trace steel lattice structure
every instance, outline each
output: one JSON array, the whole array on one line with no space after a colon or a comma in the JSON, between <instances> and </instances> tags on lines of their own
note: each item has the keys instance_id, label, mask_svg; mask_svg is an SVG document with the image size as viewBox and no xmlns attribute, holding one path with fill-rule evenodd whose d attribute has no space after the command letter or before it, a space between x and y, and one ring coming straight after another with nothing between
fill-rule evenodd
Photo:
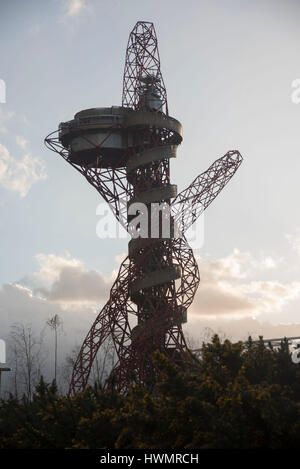
<instances>
[{"instance_id":1,"label":"steel lattice structure","mask_svg":"<svg viewBox=\"0 0 300 469\"><path fill-rule=\"evenodd\" d=\"M185 232L216 197L235 173L242 161L239 151L230 151L211 165L209 169L197 177L188 188L177 194L177 186L170 182L170 158L176 157L178 145L182 142L182 127L179 121L169 116L166 91L161 72L157 41L153 24L148 22L138 22L130 34L127 48L123 84L122 106L89 109L77 113L71 121L60 124L59 129L45 138L46 146L59 154L88 180L108 203L117 220L127 229L132 238L129 243L128 256L122 263L116 280L111 289L109 299L94 322L84 341L74 367L69 393L80 391L86 387L93 362L99 350L108 337L112 338L118 359L105 385L112 386L118 391L125 392L133 382L147 383L154 379L156 372L151 357L155 350L161 350L177 363L187 363L193 358L188 350L181 326L186 320L187 309L192 302L200 281L197 263L185 237ZM149 215L153 206L162 208L159 222L155 224ZM141 225L135 221L141 217L147 220L146 233L141 231ZM167 237L162 230L164 219L168 219L169 231Z\"/></svg>"}]
</instances>

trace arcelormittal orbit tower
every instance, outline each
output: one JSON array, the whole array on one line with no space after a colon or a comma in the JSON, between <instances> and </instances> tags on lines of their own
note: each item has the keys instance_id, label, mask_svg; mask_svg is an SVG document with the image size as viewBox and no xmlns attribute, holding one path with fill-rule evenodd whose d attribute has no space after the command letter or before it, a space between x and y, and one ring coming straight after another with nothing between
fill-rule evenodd
<instances>
[{"instance_id":1,"label":"arcelormittal orbit tower","mask_svg":"<svg viewBox=\"0 0 300 469\"><path fill-rule=\"evenodd\" d=\"M111 337L118 360L105 383L124 393L132 383L150 383L155 377L156 371L152 359L153 352L158 349L168 355L175 363L182 364L191 360L181 326L187 319L187 310L192 302L200 280L197 263L185 237L186 231L215 198L235 173L242 161L239 151L230 151L216 161L179 194L170 176L170 159L177 157L177 150L182 140L182 124L168 114L167 94L161 71L156 32L151 22L138 22L130 34L127 48L123 84L122 106L97 107L80 111L69 121L60 124L58 130L50 134L45 140L47 147L58 153L87 179L108 203L116 218L127 230L131 236L128 247L128 255L121 265L116 279L111 289L109 299L99 314L84 340L74 367L70 388L70 394L82 390L86 387L95 356L107 339Z\"/></svg>"}]
</instances>

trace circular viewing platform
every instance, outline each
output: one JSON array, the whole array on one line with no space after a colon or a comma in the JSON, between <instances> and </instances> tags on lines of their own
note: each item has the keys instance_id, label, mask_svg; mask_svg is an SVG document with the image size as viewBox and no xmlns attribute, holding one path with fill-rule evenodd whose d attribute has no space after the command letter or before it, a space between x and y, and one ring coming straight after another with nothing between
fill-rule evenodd
<instances>
[{"instance_id":1,"label":"circular viewing platform","mask_svg":"<svg viewBox=\"0 0 300 469\"><path fill-rule=\"evenodd\" d=\"M69 160L73 163L88 167L125 167L128 161L129 149L133 150L142 142L145 147L151 148L154 145L149 141L142 141L139 137L137 140L137 133L142 132L145 130L156 132L160 129L169 133L169 141L166 140L166 144L178 145L182 140L182 127L179 121L162 113L147 111L135 111L129 108L117 106L112 107L94 108L81 111L75 114L74 119L66 122L60 123L59 128L59 139L61 143L69 152Z\"/></svg>"}]
</instances>

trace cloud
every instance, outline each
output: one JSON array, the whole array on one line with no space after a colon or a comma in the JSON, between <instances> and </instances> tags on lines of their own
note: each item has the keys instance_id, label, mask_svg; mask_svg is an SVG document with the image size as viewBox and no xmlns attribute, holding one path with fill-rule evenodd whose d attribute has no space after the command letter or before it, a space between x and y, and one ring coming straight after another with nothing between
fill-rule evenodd
<instances>
[{"instance_id":1,"label":"cloud","mask_svg":"<svg viewBox=\"0 0 300 469\"><path fill-rule=\"evenodd\" d=\"M292 234L286 234L285 236L288 241L290 244L294 252L296 252L300 257L300 229L298 229Z\"/></svg>"},{"instance_id":2,"label":"cloud","mask_svg":"<svg viewBox=\"0 0 300 469\"><path fill-rule=\"evenodd\" d=\"M52 254L44 254L40 253L35 256L39 266L39 270L32 275L38 283L45 283L50 285L59 279L60 274L63 269L67 267L80 268L82 267L82 262L76 259L71 257L68 252L65 257Z\"/></svg>"},{"instance_id":3,"label":"cloud","mask_svg":"<svg viewBox=\"0 0 300 469\"><path fill-rule=\"evenodd\" d=\"M34 294L40 294L49 301L65 304L79 304L79 306L85 303L95 305L108 299L109 291L111 284L111 278L105 278L99 271L86 269L82 262L77 259L72 258L69 254L65 257L53 255L38 254L36 257L39 265L39 270L33 274L32 278L34 287L33 288Z\"/></svg>"},{"instance_id":4,"label":"cloud","mask_svg":"<svg viewBox=\"0 0 300 469\"><path fill-rule=\"evenodd\" d=\"M6 338L13 323L32 324L36 333L40 333L46 326L46 321L55 314L59 315L63 322L64 339L60 343L60 353L63 355L70 352L75 343L80 344L95 319L98 308L96 310L87 304L74 309L71 304L62 305L36 295L31 289L17 284L4 284L0 289L1 338ZM266 338L273 338L287 336L300 336L300 323L288 324L272 324L268 321L261 321L248 317L241 318L211 317L205 317L193 314L188 314L188 323L184 326L184 330L190 340L192 348L200 347L202 340L208 341L214 333L218 333L222 339L227 338L233 341L244 340L250 335L255 339L261 334Z\"/></svg>"},{"instance_id":5,"label":"cloud","mask_svg":"<svg viewBox=\"0 0 300 469\"><path fill-rule=\"evenodd\" d=\"M235 249L228 256L215 260L204 258L197 258L200 270L201 282L190 310L190 314L200 317L257 317L261 315L279 311L288 303L300 296L300 283L295 281L289 283L267 280L257 280L257 274L261 274L263 268L267 273L270 267L278 264L275 260L265 256L255 258L249 253ZM30 287L33 293L41 296L51 302L78 309L83 305L89 305L95 308L108 299L110 287L117 275L117 269L112 269L111 275L105 276L99 271L87 269L80 260L72 257L68 253L64 256L40 253L36 257L38 264L38 269L33 275L19 282ZM125 253L115 257L118 264L125 258Z\"/></svg>"},{"instance_id":6,"label":"cloud","mask_svg":"<svg viewBox=\"0 0 300 469\"><path fill-rule=\"evenodd\" d=\"M31 324L35 333L39 334L43 331L48 334L51 340L50 334L46 325L47 320L57 314L62 319L63 325L63 340L60 340L60 353L62 357L71 350L76 343L80 344L95 319L95 310L87 306L82 306L80 310L74 310L71 306L68 308L64 308L34 294L31 289L22 286L17 284L4 284L0 289L0 305L1 327L1 339L7 339L11 327L14 323Z\"/></svg>"},{"instance_id":7,"label":"cloud","mask_svg":"<svg viewBox=\"0 0 300 469\"><path fill-rule=\"evenodd\" d=\"M64 16L71 17L79 16L80 13L87 7L86 2L86 0L63 0L63 2Z\"/></svg>"},{"instance_id":8,"label":"cloud","mask_svg":"<svg viewBox=\"0 0 300 469\"><path fill-rule=\"evenodd\" d=\"M88 271L81 267L65 267L60 271L59 278L56 282L54 282L48 295L48 300L53 301L74 302L78 301L96 302L101 301L109 292L108 286L103 277L96 271L92 270Z\"/></svg>"},{"instance_id":9,"label":"cloud","mask_svg":"<svg viewBox=\"0 0 300 469\"><path fill-rule=\"evenodd\" d=\"M63 366L65 357L76 347L80 346L102 305L107 301L112 280L110 274L106 277L99 272L88 268L78 259L74 258L69 254L62 256L41 253L36 256L38 264L36 272L17 283L3 285L0 291L1 338L7 339L8 346L11 342L8 338L11 326L15 323L30 324L36 336L42 333L45 337L45 353L47 357L45 376L51 379L53 371L52 357L53 345L53 336L46 322L57 313L64 324L59 341L59 363ZM202 341L209 341L214 333L218 333L222 339L228 338L233 341L244 340L250 335L256 340L260 334L267 338L290 336L300 336L300 323L274 325L262 314L258 319L252 317L263 312L278 310L293 298L299 295L300 287L297 282L285 284L278 282L252 280L251 275L255 276L264 266L268 273L268 263L263 255L258 259L246 252L241 252L237 249L225 257L217 260L199 259L202 281L193 305L188 314L188 323L184 325L184 331L187 335L188 344L193 349L201 347ZM119 262L123 255L117 257Z\"/></svg>"},{"instance_id":10,"label":"cloud","mask_svg":"<svg viewBox=\"0 0 300 469\"><path fill-rule=\"evenodd\" d=\"M248 252L244 252L234 249L228 256L215 260L197 257L200 270L201 282L190 310L190 314L199 317L222 317L226 318L253 317L280 311L285 305L300 296L300 283L296 281L288 283L268 280L257 280L257 275L266 272L277 265L277 261L267 256L260 256L256 258ZM95 307L100 303L104 303L108 298L110 288L117 274L117 269L112 269L111 275L105 276L99 271L87 269L81 261L72 257L68 254L61 256L41 253L37 255L38 269L27 282L34 294L40 295L51 302L69 307L71 304L78 309L83 305L90 305ZM122 254L115 257L118 265L126 255Z\"/></svg>"},{"instance_id":11,"label":"cloud","mask_svg":"<svg viewBox=\"0 0 300 469\"><path fill-rule=\"evenodd\" d=\"M95 308L92 304L81 303L74 308L74 303L53 301L34 292L32 288L25 287L19 284L4 284L0 289L0 296L1 338L7 340L8 350L11 343L9 336L11 326L15 323L19 323L31 325L35 336L39 337L41 333L44 338L44 352L46 356L46 362L43 369L45 378L49 381L53 376L53 334L46 324L47 320L57 314L62 321L63 327L59 332L59 364L62 373L66 355L70 354L74 347L80 346L83 340L95 319L99 308ZM248 316L242 319L221 317L205 317L194 314L188 314L188 323L184 326L184 330L187 334L188 344L194 349L200 347L203 340L208 342L214 333L218 333L222 339L227 338L233 341L244 340L250 335L255 339L261 334L266 338L271 338L287 336L300 336L300 323L274 325L267 321L261 322ZM61 282L61 273L66 269L75 270L86 281L94 277L88 274L92 272L84 268L81 262L68 256L65 258L52 255L47 256L43 254L40 258L40 269L36 273L35 280L53 283ZM14 366L9 360L8 353L8 365ZM279 289L278 293L282 295L284 293ZM75 287L76 282L71 285Z\"/></svg>"},{"instance_id":12,"label":"cloud","mask_svg":"<svg viewBox=\"0 0 300 469\"><path fill-rule=\"evenodd\" d=\"M274 268L276 265L276 261L269 257L264 257L260 259L256 259L247 252L241 252L236 249L226 257L213 261L203 258L198 258L200 271L201 283L196 295L195 300L191 308L191 312L200 316L227 316L231 317L256 316L274 311L278 311L290 301L300 296L300 282L281 283L276 281L264 280L252 280L252 276L257 276L258 272L264 269Z\"/></svg>"},{"instance_id":13,"label":"cloud","mask_svg":"<svg viewBox=\"0 0 300 469\"><path fill-rule=\"evenodd\" d=\"M62 256L39 254L37 258L39 266L36 272L32 275L27 277L18 283L6 283L0 289L0 309L1 325L0 338L7 340L8 350L12 342L9 336L13 324L19 323L31 326L35 337L44 337L45 364L43 370L46 379L52 379L53 369L52 359L53 337L47 322L50 318L57 314L62 322L62 328L59 332L59 358L60 372L63 373L66 358L74 349L79 347L94 321L100 309L99 304L108 298L110 283L110 278L106 279L102 274L96 271L86 269L80 260L72 258L69 254ZM8 365L10 356L8 353Z\"/></svg>"},{"instance_id":14,"label":"cloud","mask_svg":"<svg viewBox=\"0 0 300 469\"><path fill-rule=\"evenodd\" d=\"M262 262L262 267L266 268L267 269L272 269L276 267L276 263L274 259L272 257L268 256L267 257L266 256Z\"/></svg>"},{"instance_id":15,"label":"cloud","mask_svg":"<svg viewBox=\"0 0 300 469\"><path fill-rule=\"evenodd\" d=\"M71 351L75 344L80 345L95 319L97 314L108 298L111 281L110 277L105 278L100 272L86 268L80 260L71 257L68 253L64 256L59 256L52 254L45 254L41 253L36 256L38 267L36 272L15 283L6 283L0 289L1 338L5 339L8 335L11 327L14 323L30 324L37 335L42 332L49 333L46 323L48 319L58 314L62 321L64 338L60 346L60 355L64 356Z\"/></svg>"},{"instance_id":16,"label":"cloud","mask_svg":"<svg viewBox=\"0 0 300 469\"><path fill-rule=\"evenodd\" d=\"M6 189L11 191L18 192L21 197L25 197L28 193L34 183L47 178L44 166L40 159L31 157L30 154L25 154L21 159L17 159L12 156L4 145L0 144L0 185Z\"/></svg>"},{"instance_id":17,"label":"cloud","mask_svg":"<svg viewBox=\"0 0 300 469\"><path fill-rule=\"evenodd\" d=\"M300 282L285 283L267 280L257 280L257 273L262 273L263 265L267 274L270 268L268 257L262 256L255 258L249 253L235 249L228 256L215 260L204 258L198 258L201 277L201 283L188 315L188 323L183 327L197 340L215 332L234 340L245 340L250 334L254 337L261 335L267 337L300 335L300 324L275 326L267 319L272 312L280 311L291 301L300 296ZM93 321L96 313L107 300L113 279L111 275L105 276L99 271L89 269L78 259L74 258L69 254L62 256L41 253L36 256L38 268L32 275L15 284L5 284L0 291L0 313L2 318L1 325L16 322L31 322L42 325L49 316L55 313L61 315L71 336L83 337ZM273 259L271 266L277 265L277 261ZM117 257L119 262L123 254ZM74 324L71 322L74 315ZM77 333L73 332L75 326Z\"/></svg>"}]
</instances>

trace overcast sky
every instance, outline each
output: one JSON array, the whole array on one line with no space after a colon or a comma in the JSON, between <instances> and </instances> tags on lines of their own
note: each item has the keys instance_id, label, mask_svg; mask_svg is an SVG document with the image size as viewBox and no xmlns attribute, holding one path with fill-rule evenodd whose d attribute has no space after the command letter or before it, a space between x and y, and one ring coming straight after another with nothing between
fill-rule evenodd
<instances>
[{"instance_id":1,"label":"overcast sky","mask_svg":"<svg viewBox=\"0 0 300 469\"><path fill-rule=\"evenodd\" d=\"M188 316L189 322L185 328L197 339L207 325L235 339L243 338L249 333L262 333L266 336L300 335L300 217L298 208L300 161L300 105L291 101L293 80L300 78L300 2L296 0L151 0L0 0L0 78L6 83L6 102L0 105L0 337L15 320L42 324L53 311L65 316L69 329L79 341L84 337L97 310L104 303L127 245L126 239L101 240L96 236L98 193L58 155L44 148L43 138L58 127L59 122L71 119L75 112L89 107L120 105L125 54L129 33L139 19L154 22L159 42L162 70L167 89L170 114L182 122L184 138L176 161L172 161L172 181L182 190L214 161L231 149L238 149L245 158L241 168L221 194L206 211L204 223L205 244L196 253L200 268L201 284Z\"/></svg>"}]
</instances>

